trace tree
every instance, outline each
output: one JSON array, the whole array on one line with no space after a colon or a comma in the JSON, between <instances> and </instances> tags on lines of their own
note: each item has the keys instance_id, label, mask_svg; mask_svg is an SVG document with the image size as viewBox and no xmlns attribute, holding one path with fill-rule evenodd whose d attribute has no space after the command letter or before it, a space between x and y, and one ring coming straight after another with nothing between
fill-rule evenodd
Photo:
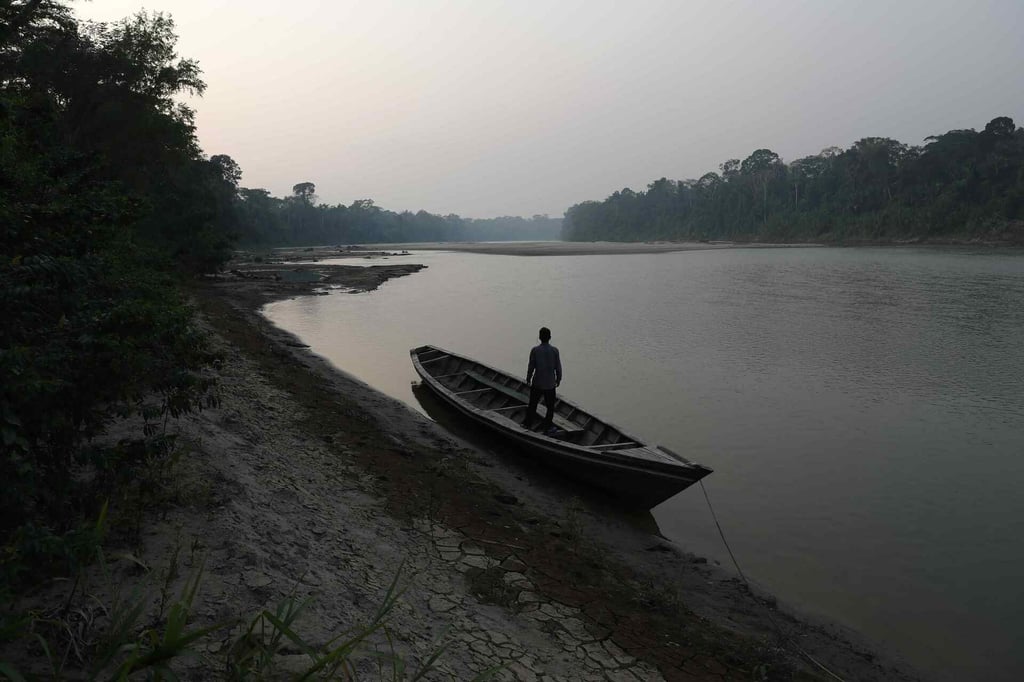
<instances>
[{"instance_id":1,"label":"tree","mask_svg":"<svg viewBox=\"0 0 1024 682\"><path fill-rule=\"evenodd\" d=\"M294 185L292 189L294 197L303 204L311 205L316 203L315 184L311 182L301 182L295 185Z\"/></svg>"},{"instance_id":2,"label":"tree","mask_svg":"<svg viewBox=\"0 0 1024 682\"><path fill-rule=\"evenodd\" d=\"M212 380L204 374L213 359L178 286L180 275L217 268L223 261L234 190L217 166L200 155L189 110L175 102L179 93L203 90L196 63L175 57L173 24L162 16L142 14L115 24L80 25L63 5L45 0L0 3L0 236L0 394L0 475L6 488L0 503L0 542L4 556L19 558L0 572L0 594L9 594L10 581L46 578L44 567L95 548L93 536L79 534L82 520L100 508L92 493L107 495L113 504L124 497L120 484L133 479L144 459L155 464L170 453L149 438L162 420L210 404ZM135 443L112 449L88 444L114 417L135 414L145 423Z\"/></svg>"},{"instance_id":3,"label":"tree","mask_svg":"<svg viewBox=\"0 0 1024 682\"><path fill-rule=\"evenodd\" d=\"M851 190L856 210L877 210L886 202L893 199L898 177L898 169L907 152L907 146L893 139L878 137L870 137L857 140L844 155L852 185Z\"/></svg>"},{"instance_id":4,"label":"tree","mask_svg":"<svg viewBox=\"0 0 1024 682\"><path fill-rule=\"evenodd\" d=\"M215 155L210 157L210 162L218 171L223 179L237 190L242 176L242 171L239 165L228 155Z\"/></svg>"},{"instance_id":5,"label":"tree","mask_svg":"<svg viewBox=\"0 0 1024 682\"><path fill-rule=\"evenodd\" d=\"M354 201L349 208L353 211L367 213L374 213L381 210L372 199L359 199Z\"/></svg>"},{"instance_id":6,"label":"tree","mask_svg":"<svg viewBox=\"0 0 1024 682\"><path fill-rule=\"evenodd\" d=\"M721 185L722 179L716 172L708 172L702 176L697 180L696 185L699 189L706 191L711 191Z\"/></svg>"},{"instance_id":7,"label":"tree","mask_svg":"<svg viewBox=\"0 0 1024 682\"><path fill-rule=\"evenodd\" d=\"M1008 138L1012 137L1017 128L1012 118L1003 116L992 119L984 128L983 134L998 138Z\"/></svg>"},{"instance_id":8,"label":"tree","mask_svg":"<svg viewBox=\"0 0 1024 682\"><path fill-rule=\"evenodd\" d=\"M745 159L740 166L740 173L744 175L754 175L777 168L782 164L779 155L768 149L758 149Z\"/></svg>"},{"instance_id":9,"label":"tree","mask_svg":"<svg viewBox=\"0 0 1024 682\"><path fill-rule=\"evenodd\" d=\"M767 222L768 210L768 184L770 180L782 167L780 157L774 152L768 149L758 149L745 159L740 166L740 174L749 179L753 193L760 189L762 209L762 226Z\"/></svg>"},{"instance_id":10,"label":"tree","mask_svg":"<svg viewBox=\"0 0 1024 682\"><path fill-rule=\"evenodd\" d=\"M740 166L740 159L730 159L720 164L720 168L719 166L723 178L727 180L731 179L739 174Z\"/></svg>"}]
</instances>

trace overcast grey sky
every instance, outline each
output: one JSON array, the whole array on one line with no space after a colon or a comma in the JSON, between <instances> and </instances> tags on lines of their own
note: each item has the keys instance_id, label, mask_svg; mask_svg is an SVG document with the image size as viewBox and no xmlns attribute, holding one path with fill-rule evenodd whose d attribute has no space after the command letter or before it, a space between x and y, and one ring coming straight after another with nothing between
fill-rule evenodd
<instances>
[{"instance_id":1,"label":"overcast grey sky","mask_svg":"<svg viewBox=\"0 0 1024 682\"><path fill-rule=\"evenodd\" d=\"M604 197L626 186L639 190L657 178L690 179L763 146L772 149L788 161L867 136L888 136L916 145L926 136L957 128L979 128L999 114L1024 124L1024 0L959 2L905 0L816 1L406 0L345 1L279 0L99 0L73 3L80 17L114 21L142 8L171 14L177 23L180 55L199 60L209 90L195 102L200 143L208 154L229 154L243 167L243 186L264 188L281 197L300 181L315 182L321 202L336 203L371 197L383 208L482 217L544 213L559 217L572 203Z\"/></svg>"}]
</instances>

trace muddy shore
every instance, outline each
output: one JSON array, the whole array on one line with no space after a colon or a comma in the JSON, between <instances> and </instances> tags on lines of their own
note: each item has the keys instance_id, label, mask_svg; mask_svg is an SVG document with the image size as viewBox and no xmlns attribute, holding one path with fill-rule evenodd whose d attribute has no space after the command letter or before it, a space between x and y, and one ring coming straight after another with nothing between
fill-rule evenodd
<instances>
[{"instance_id":1,"label":"muddy shore","mask_svg":"<svg viewBox=\"0 0 1024 682\"><path fill-rule=\"evenodd\" d=\"M404 592L388 618L388 638L379 633L369 640L368 649L400 656L412 671L443 649L427 679L466 679L497 666L496 680L773 680L777 679L916 680L914 672L840 628L794 615L769 595L751 592L734 574L658 536L650 515L629 514L605 498L548 481L544 471L495 457L314 355L299 339L270 325L258 312L265 302L296 296L371 290L393 277L412 276L423 266L401 258L388 265L364 267L320 263L342 252L334 248L284 254L283 262L247 257L194 288L196 304L225 359L220 370L221 404L177 424L179 441L186 449L172 495L144 525L141 546L110 551L112 580L96 574L81 594L103 594L113 589L147 593L149 618L158 618L167 589L176 592L197 563L206 566L193 624L199 627L253 614L290 594L311 601L296 627L315 647L370 618L396 576ZM180 673L191 679L215 678L242 625L204 639L198 657L182 662ZM284 647L275 661L278 676L301 670L310 661L299 649ZM381 679L373 659L363 653L359 679ZM171 579L167 565L180 557L183 565Z\"/></svg>"}]
</instances>

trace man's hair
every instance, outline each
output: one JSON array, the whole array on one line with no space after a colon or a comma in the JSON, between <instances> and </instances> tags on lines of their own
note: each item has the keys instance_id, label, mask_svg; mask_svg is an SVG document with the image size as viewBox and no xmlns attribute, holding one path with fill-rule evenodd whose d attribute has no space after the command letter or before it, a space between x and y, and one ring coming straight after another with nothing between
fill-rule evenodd
<instances>
[{"instance_id":1,"label":"man's hair","mask_svg":"<svg viewBox=\"0 0 1024 682\"><path fill-rule=\"evenodd\" d=\"M550 340L551 336L550 330L546 327L542 327L539 331L539 337L541 341L546 341Z\"/></svg>"}]
</instances>

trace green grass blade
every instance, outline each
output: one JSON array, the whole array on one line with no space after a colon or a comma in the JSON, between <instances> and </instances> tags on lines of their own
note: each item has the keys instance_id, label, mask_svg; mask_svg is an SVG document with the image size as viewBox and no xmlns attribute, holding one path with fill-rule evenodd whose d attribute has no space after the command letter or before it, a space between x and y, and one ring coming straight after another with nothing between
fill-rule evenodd
<instances>
[{"instance_id":1,"label":"green grass blade","mask_svg":"<svg viewBox=\"0 0 1024 682\"><path fill-rule=\"evenodd\" d=\"M412 678L410 682L415 682L423 678L426 674L432 670L438 658L449 648L449 644L444 644L436 649L420 668Z\"/></svg>"},{"instance_id":2,"label":"green grass blade","mask_svg":"<svg viewBox=\"0 0 1024 682\"><path fill-rule=\"evenodd\" d=\"M281 633L307 655L316 661L316 651L307 643L286 623L275 615L265 610L262 615Z\"/></svg>"}]
</instances>

